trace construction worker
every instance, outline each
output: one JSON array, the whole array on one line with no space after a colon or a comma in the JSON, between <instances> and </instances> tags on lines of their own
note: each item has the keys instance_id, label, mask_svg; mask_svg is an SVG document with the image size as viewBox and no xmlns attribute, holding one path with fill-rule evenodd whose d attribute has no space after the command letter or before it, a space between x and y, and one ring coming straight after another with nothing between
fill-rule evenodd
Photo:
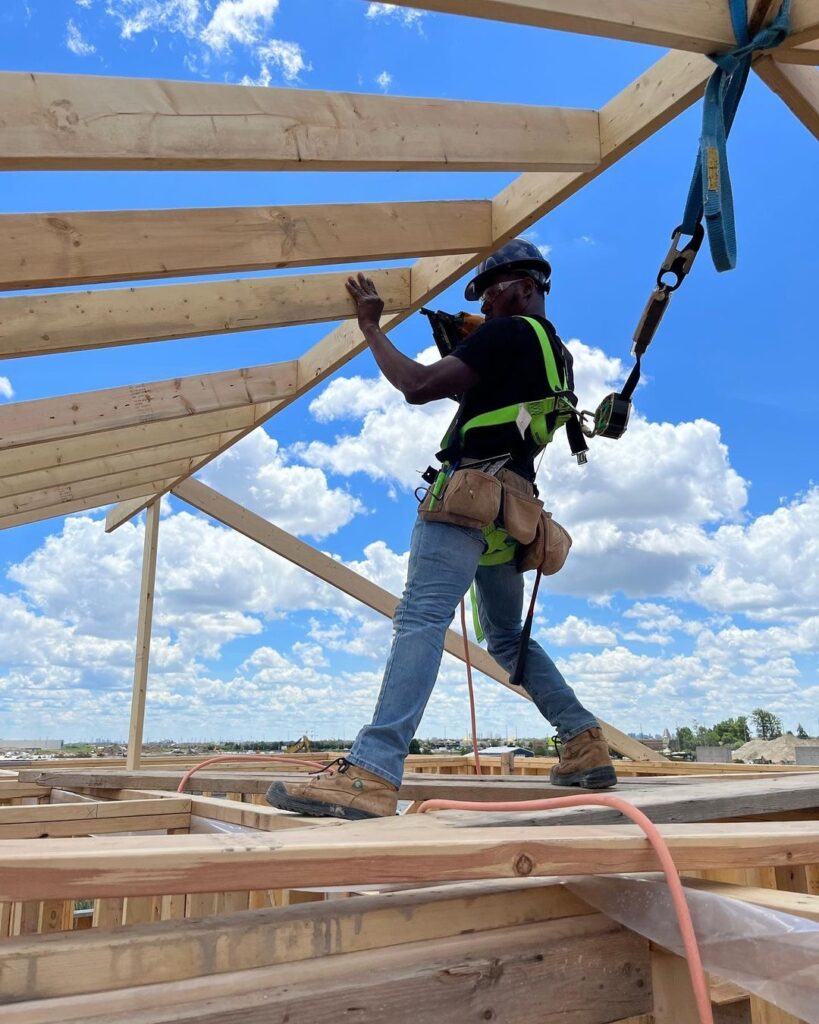
<instances>
[{"instance_id":1,"label":"construction worker","mask_svg":"<svg viewBox=\"0 0 819 1024\"><path fill-rule=\"evenodd\" d=\"M406 587L394 615L394 636L372 722L361 729L350 752L304 782L273 783L266 796L272 806L310 815L358 819L395 814L405 758L437 678L446 634L457 606L474 579L478 597L478 611L491 654L510 672L516 662L521 634L523 578L512 561L494 565L479 564L487 548L484 530L429 520L419 517L412 533ZM516 238L484 261L466 288L466 299L479 302L486 321L452 353L431 365L422 365L399 352L379 327L384 305L371 279L361 273L347 280L347 289L356 303L359 326L382 373L410 404L422 404L460 394L458 422L504 407L541 398L549 389L545 361L552 354L570 383L572 358L545 317L545 295L549 289L551 268L535 245ZM552 784L598 789L614 786L616 777L599 723L578 699L550 658L534 640L529 640L524 688L562 741L560 763L551 769ZM505 453L514 479L534 493L534 450L518 422L468 432L458 465Z\"/></svg>"}]
</instances>

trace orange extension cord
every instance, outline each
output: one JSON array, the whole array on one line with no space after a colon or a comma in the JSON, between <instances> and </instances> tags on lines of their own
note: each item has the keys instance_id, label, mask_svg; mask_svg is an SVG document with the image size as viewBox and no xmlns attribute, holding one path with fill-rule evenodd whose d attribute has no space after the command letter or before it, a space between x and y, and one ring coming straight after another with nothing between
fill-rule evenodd
<instances>
[{"instance_id":1,"label":"orange extension cord","mask_svg":"<svg viewBox=\"0 0 819 1024\"><path fill-rule=\"evenodd\" d=\"M177 793L183 793L188 782L192 775L204 768L215 763L230 761L268 761L288 763L311 767L318 771L324 770L326 765L320 762L296 758L285 755L263 755L223 755L210 758L194 766L183 776L177 789Z\"/></svg>"},{"instance_id":2,"label":"orange extension cord","mask_svg":"<svg viewBox=\"0 0 819 1024\"><path fill-rule=\"evenodd\" d=\"M614 808L629 818L642 829L658 857L667 881L679 924L698 1012L700 1024L713 1024L710 995L684 890L668 847L658 829L644 813L624 799L615 795L586 793L564 797L523 801L495 802L477 802L436 799L424 801L418 809L419 814L434 810L501 811L523 811L546 810L587 805L598 805Z\"/></svg>"}]
</instances>

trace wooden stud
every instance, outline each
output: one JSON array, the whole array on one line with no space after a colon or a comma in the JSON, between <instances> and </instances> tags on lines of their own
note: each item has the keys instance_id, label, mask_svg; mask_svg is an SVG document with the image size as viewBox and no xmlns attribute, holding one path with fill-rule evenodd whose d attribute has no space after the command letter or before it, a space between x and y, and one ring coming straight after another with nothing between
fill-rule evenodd
<instances>
[{"instance_id":1,"label":"wooden stud","mask_svg":"<svg viewBox=\"0 0 819 1024\"><path fill-rule=\"evenodd\" d=\"M147 508L146 516L140 591L133 686L127 755L127 766L129 770L138 769L141 759L146 696L150 654L160 514L160 502L156 501Z\"/></svg>"}]
</instances>

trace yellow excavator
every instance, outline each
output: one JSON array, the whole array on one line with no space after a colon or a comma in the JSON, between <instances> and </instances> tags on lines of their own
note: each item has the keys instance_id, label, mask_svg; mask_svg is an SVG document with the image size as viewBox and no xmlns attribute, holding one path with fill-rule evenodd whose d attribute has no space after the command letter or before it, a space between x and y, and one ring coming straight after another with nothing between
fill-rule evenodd
<instances>
[{"instance_id":1,"label":"yellow excavator","mask_svg":"<svg viewBox=\"0 0 819 1024\"><path fill-rule=\"evenodd\" d=\"M307 735L303 735L299 740L287 747L287 753L309 752L312 750L312 746Z\"/></svg>"}]
</instances>

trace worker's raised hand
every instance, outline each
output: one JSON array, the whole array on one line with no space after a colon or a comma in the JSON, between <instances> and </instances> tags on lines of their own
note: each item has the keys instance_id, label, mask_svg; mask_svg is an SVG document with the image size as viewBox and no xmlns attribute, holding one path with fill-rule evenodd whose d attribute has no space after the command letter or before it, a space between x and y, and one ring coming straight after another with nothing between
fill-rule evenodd
<instances>
[{"instance_id":1,"label":"worker's raised hand","mask_svg":"<svg viewBox=\"0 0 819 1024\"><path fill-rule=\"evenodd\" d=\"M356 277L349 277L346 283L347 290L356 303L358 323L363 330L365 326L373 325L378 326L384 309L384 303L379 294L373 281L360 271Z\"/></svg>"}]
</instances>

